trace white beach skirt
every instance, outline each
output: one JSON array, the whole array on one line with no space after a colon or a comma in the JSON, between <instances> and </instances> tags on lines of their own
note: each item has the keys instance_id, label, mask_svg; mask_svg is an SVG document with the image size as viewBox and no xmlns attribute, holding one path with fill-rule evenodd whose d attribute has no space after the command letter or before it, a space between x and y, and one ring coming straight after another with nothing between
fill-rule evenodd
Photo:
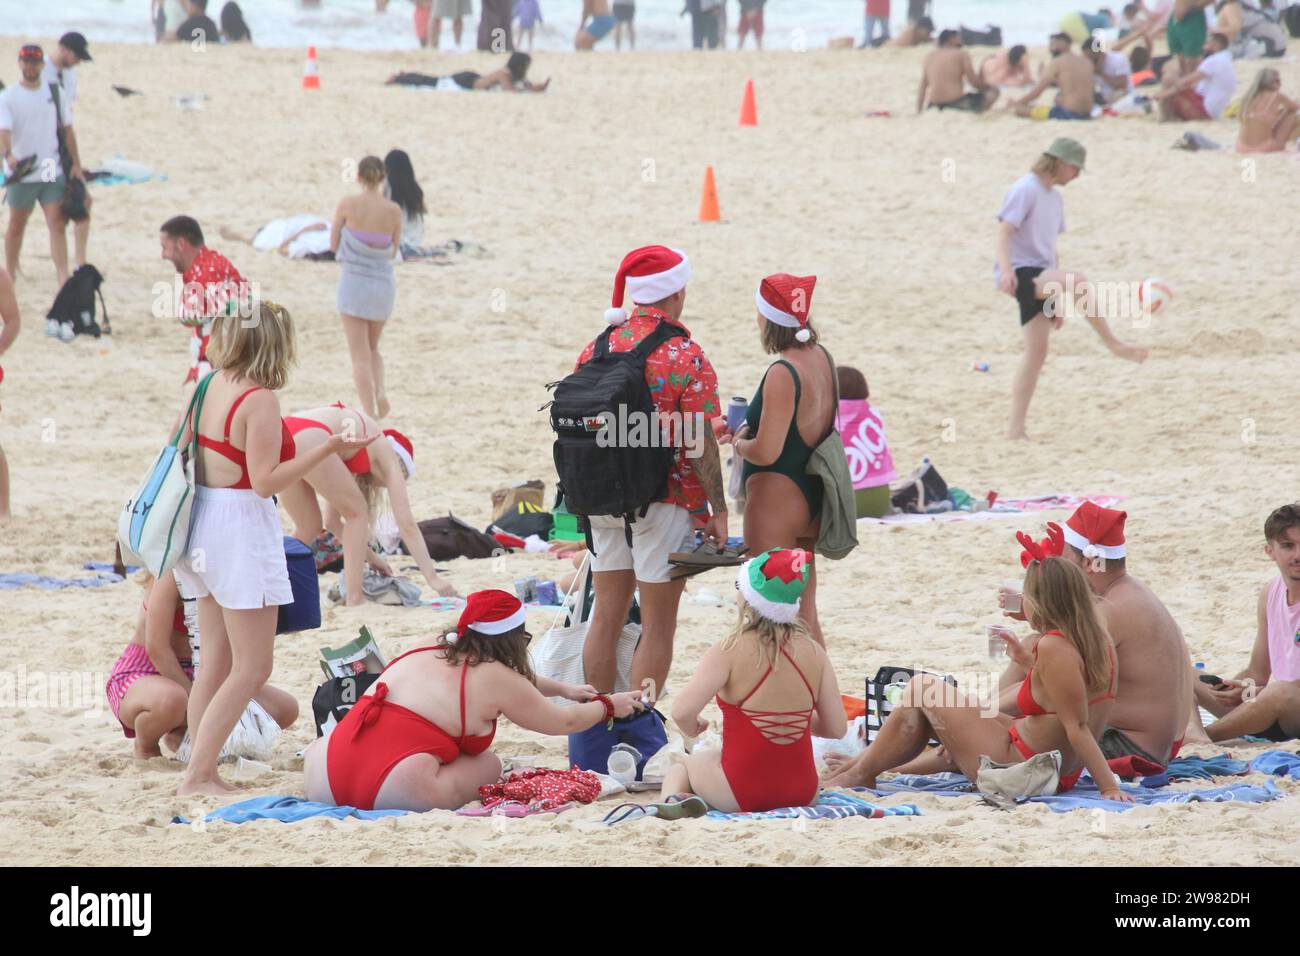
<instances>
[{"instance_id":1,"label":"white beach skirt","mask_svg":"<svg viewBox=\"0 0 1300 956\"><path fill-rule=\"evenodd\" d=\"M187 552L175 569L181 592L188 597L212 596L221 607L234 610L259 608L293 603L284 550L283 535L277 508L272 500L260 497L252 489L212 488L197 486L191 521L191 531Z\"/></svg>"}]
</instances>

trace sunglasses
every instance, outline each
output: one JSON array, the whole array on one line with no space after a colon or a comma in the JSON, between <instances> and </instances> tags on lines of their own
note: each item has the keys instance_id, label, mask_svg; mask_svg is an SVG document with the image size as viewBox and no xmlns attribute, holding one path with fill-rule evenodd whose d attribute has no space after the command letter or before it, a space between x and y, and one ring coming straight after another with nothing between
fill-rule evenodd
<instances>
[{"instance_id":1,"label":"sunglasses","mask_svg":"<svg viewBox=\"0 0 1300 956\"><path fill-rule=\"evenodd\" d=\"M31 45L27 45L20 48L18 56L18 60L44 60L43 50L39 46Z\"/></svg>"}]
</instances>

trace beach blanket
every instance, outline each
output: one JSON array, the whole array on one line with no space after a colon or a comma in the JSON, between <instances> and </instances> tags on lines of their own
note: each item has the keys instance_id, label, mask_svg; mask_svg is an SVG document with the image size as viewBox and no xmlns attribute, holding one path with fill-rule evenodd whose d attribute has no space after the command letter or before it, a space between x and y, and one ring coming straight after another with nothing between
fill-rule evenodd
<instances>
[{"instance_id":1,"label":"beach blanket","mask_svg":"<svg viewBox=\"0 0 1300 956\"><path fill-rule=\"evenodd\" d=\"M119 583L125 579L115 574L99 574L92 577L80 578L62 578L19 572L0 573L0 590L9 590L27 587L33 587L45 590L51 590L71 588L90 588Z\"/></svg>"},{"instance_id":2,"label":"beach blanket","mask_svg":"<svg viewBox=\"0 0 1300 956\"><path fill-rule=\"evenodd\" d=\"M1300 755L1282 751L1267 751L1255 757L1250 766L1251 771L1267 773L1278 776L1288 776L1292 779L1300 781Z\"/></svg>"},{"instance_id":3,"label":"beach blanket","mask_svg":"<svg viewBox=\"0 0 1300 956\"><path fill-rule=\"evenodd\" d=\"M1211 779L1217 777L1242 775L1248 772L1251 766L1245 761L1233 759L1229 753L1206 758L1191 756L1179 757L1172 761L1164 772L1144 777L1140 781L1142 786L1149 789L1161 788L1176 780Z\"/></svg>"},{"instance_id":4,"label":"beach blanket","mask_svg":"<svg viewBox=\"0 0 1300 956\"><path fill-rule=\"evenodd\" d=\"M82 569L104 572L114 572L114 566L112 563L98 562L88 562L82 565ZM133 574L140 569L140 566L125 565L125 569L126 573Z\"/></svg>"},{"instance_id":5,"label":"beach blanket","mask_svg":"<svg viewBox=\"0 0 1300 956\"><path fill-rule=\"evenodd\" d=\"M1135 806L1172 803L1213 802L1238 802L1255 803L1272 801L1286 795L1270 780L1259 786L1241 783L1195 790L1177 791L1155 789L1130 784L1121 786L1124 792L1134 797L1135 803L1124 803L1103 799L1097 787L1086 773L1079 783L1065 794L1033 797L1023 802L1046 804L1053 812L1066 812L1079 809L1100 809L1113 812L1122 812ZM923 793L943 797L979 796L973 785L962 774L952 772L929 775L903 775L887 781L879 781L876 788L852 788L856 792L885 796L900 793Z\"/></svg>"},{"instance_id":6,"label":"beach blanket","mask_svg":"<svg viewBox=\"0 0 1300 956\"><path fill-rule=\"evenodd\" d=\"M706 814L707 818L723 820L773 820L796 819L835 820L856 817L875 819L893 816L918 816L923 813L915 805L905 804L883 806L845 792L822 791L813 806L779 808L768 811L730 813L712 809Z\"/></svg>"},{"instance_id":7,"label":"beach blanket","mask_svg":"<svg viewBox=\"0 0 1300 956\"><path fill-rule=\"evenodd\" d=\"M990 521L1023 516L1027 512L1055 510L1073 510L1085 501L1091 501L1103 507L1113 507L1123 500L1121 496L1107 495L1086 495L1049 494L1023 498L1005 499L999 498L991 509L980 511L954 510L929 514L898 513L879 518L857 518L859 524L897 525L920 524L936 521Z\"/></svg>"},{"instance_id":8,"label":"beach blanket","mask_svg":"<svg viewBox=\"0 0 1300 956\"><path fill-rule=\"evenodd\" d=\"M308 801L302 798L285 796L265 796L248 799L217 809L203 816L203 822L221 821L238 824L256 820L276 820L283 823L295 823L314 818L343 819L351 817L364 820L374 820L392 816L403 815L411 811L401 810L362 810L352 807L330 805ZM181 816L174 816L171 823L189 825L193 822Z\"/></svg>"},{"instance_id":9,"label":"beach blanket","mask_svg":"<svg viewBox=\"0 0 1300 956\"><path fill-rule=\"evenodd\" d=\"M87 179L98 184L106 185L123 184L139 184L153 180L166 181L168 176L157 172L144 164L131 161L119 155L101 162L99 169L87 171Z\"/></svg>"}]
</instances>

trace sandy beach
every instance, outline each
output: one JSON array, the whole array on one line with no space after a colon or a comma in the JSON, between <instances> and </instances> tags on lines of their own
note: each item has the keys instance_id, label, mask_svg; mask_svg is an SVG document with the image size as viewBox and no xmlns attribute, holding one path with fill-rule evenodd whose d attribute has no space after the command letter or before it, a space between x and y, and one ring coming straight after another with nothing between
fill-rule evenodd
<instances>
[{"instance_id":1,"label":"sandy beach","mask_svg":"<svg viewBox=\"0 0 1300 956\"><path fill-rule=\"evenodd\" d=\"M1186 154L1169 147L1191 125L1116 118L1077 124L1032 122L1001 115L913 114L922 51L538 56L532 79L554 78L546 96L465 95L383 87L390 72L496 68L500 57L323 51L319 94L301 91L302 51L94 45L95 62L81 66L75 127L88 168L117 153L166 173L167 181L96 188L90 259L103 273L114 348L45 339L42 319L57 289L43 225L28 228L17 291L25 324L0 384L0 441L10 459L15 520L0 529L0 570L80 577L83 562L112 560L116 515L165 438L188 363L188 332L150 310L175 273L159 256L158 225L175 213L196 216L217 249L295 318L300 361L280 399L285 412L355 397L334 298L337 265L289 260L218 238L219 225L251 232L268 219L305 212L330 217L361 157L401 146L410 153L430 206L426 238L481 243L492 256L399 267L397 310L383 341L394 423L413 438L420 472L409 488L418 518L455 514L482 528L494 487L554 475L543 385L562 376L602 325L615 267L626 250L653 241L685 249L695 269L683 320L717 367L723 396L751 394L766 364L754 324L754 284L771 271L818 274L814 319L835 359L864 370L901 471L929 455L952 486L1011 498L1053 492L1124 496L1131 572L1149 584L1182 625L1193 659L1224 675L1244 667L1254 635L1257 588L1276 572L1262 551L1264 516L1295 497L1300 427L1291 403L1300 323L1295 154L1238 157L1235 120L1195 125L1228 151ZM40 675L71 674L93 688L91 709L0 699L0 835L29 864L899 864L1293 864L1300 849L1300 783L1280 782L1288 797L1266 804L1162 805L1119 814L1053 813L1038 805L1001 813L972 798L886 798L919 805L923 816L794 824L645 821L607 830L598 823L613 802L522 820L467 820L443 811L373 822L174 826L230 800L173 797L182 765L164 758L137 765L103 697L103 681L131 633L142 590L131 581L102 588L0 591L4 670L29 689ZM996 620L995 586L1019 571L1015 528L1041 532L1042 514L1017 520L860 528L860 548L845 562L819 562L822 624L842 688L853 694L884 663L963 672L985 667L983 624ZM1167 280L1176 297L1146 328L1116 327L1153 354L1140 368L1111 357L1081 319L1057 334L1029 416L1030 445L1003 440L1019 340L1015 306L992 282L995 217L1003 193L1055 136L1076 135L1089 149L1087 172L1067 189L1062 261L1104 281ZM320 647L342 644L368 623L390 658L451 628L453 617L424 609L328 607L321 630L278 638L273 682L296 693L303 715L281 738L271 772L238 779L245 795L302 794L301 750L315 736L310 713ZM723 608L683 601L669 692L735 620L730 575L712 571L690 585L723 596ZM542 555L444 563L460 593L565 569ZM496 752L563 766L565 744L501 723ZM723 223L695 222L705 168L716 172ZM742 85L754 79L761 125L737 126ZM1300 62L1280 61L1285 93L1300 90ZM1239 94L1264 61L1238 61ZM6 83L20 41L0 41ZM203 110L182 110L173 97L206 94ZM122 100L110 83L145 92ZM1268 748L1231 745L1235 757Z\"/></svg>"}]
</instances>

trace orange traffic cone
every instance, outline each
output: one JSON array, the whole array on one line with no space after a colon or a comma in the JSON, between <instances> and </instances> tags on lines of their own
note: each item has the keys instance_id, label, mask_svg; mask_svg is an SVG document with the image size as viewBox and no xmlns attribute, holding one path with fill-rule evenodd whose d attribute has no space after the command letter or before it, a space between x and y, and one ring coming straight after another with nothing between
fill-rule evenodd
<instances>
[{"instance_id":1,"label":"orange traffic cone","mask_svg":"<svg viewBox=\"0 0 1300 956\"><path fill-rule=\"evenodd\" d=\"M699 222L720 222L720 212L714 175L713 166L707 166L699 215Z\"/></svg>"},{"instance_id":2,"label":"orange traffic cone","mask_svg":"<svg viewBox=\"0 0 1300 956\"><path fill-rule=\"evenodd\" d=\"M755 100L754 85L752 80L747 80L743 96L739 125L744 126L758 126Z\"/></svg>"},{"instance_id":3,"label":"orange traffic cone","mask_svg":"<svg viewBox=\"0 0 1300 956\"><path fill-rule=\"evenodd\" d=\"M301 87L305 90L320 90L319 70L315 46L309 46Z\"/></svg>"}]
</instances>

